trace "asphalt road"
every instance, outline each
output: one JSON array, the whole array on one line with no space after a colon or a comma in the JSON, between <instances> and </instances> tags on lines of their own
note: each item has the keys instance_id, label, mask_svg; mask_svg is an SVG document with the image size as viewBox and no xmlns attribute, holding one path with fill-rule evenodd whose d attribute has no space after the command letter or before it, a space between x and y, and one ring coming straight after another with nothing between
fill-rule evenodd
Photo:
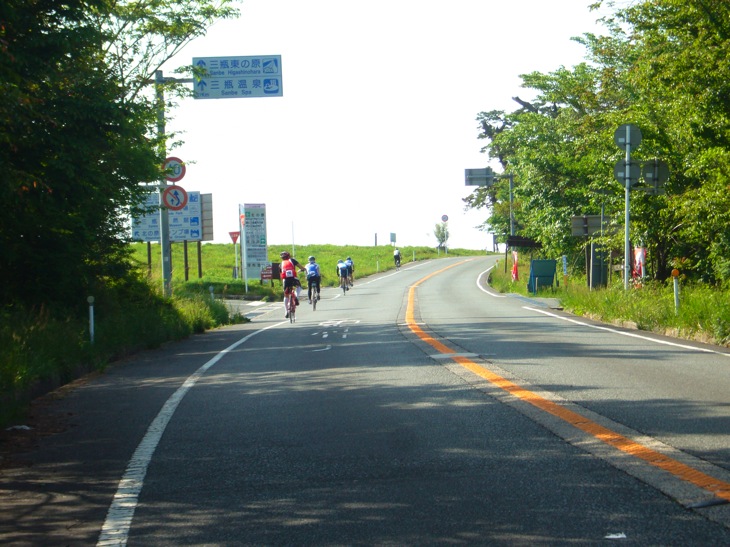
<instances>
[{"instance_id":1,"label":"asphalt road","mask_svg":"<svg viewBox=\"0 0 730 547\"><path fill-rule=\"evenodd\" d=\"M303 300L294 325L284 320L282 304L250 306L251 323L218 330L130 358L64 392L49 407L67 422L66 430L44 438L24 457L28 466L4 469L0 475L0 542L15 545L412 545L437 544L540 545L594 544L669 545L730 545L730 358L725 350L602 325L569 316L539 300L494 295L484 285L484 275L495 258L446 258L359 280L351 291L325 290L316 313Z\"/></svg>"}]
</instances>

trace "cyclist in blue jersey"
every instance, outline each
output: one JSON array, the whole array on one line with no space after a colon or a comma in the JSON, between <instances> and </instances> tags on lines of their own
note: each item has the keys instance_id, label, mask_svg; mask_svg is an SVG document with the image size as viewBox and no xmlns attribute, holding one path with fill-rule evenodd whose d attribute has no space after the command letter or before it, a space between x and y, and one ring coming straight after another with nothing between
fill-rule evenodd
<instances>
[{"instance_id":1,"label":"cyclist in blue jersey","mask_svg":"<svg viewBox=\"0 0 730 547\"><path fill-rule=\"evenodd\" d=\"M308 284L308 297L310 305L314 296L318 300L320 299L321 279L321 273L319 265L317 264L314 256L310 256L308 259L308 263L305 267Z\"/></svg>"}]
</instances>

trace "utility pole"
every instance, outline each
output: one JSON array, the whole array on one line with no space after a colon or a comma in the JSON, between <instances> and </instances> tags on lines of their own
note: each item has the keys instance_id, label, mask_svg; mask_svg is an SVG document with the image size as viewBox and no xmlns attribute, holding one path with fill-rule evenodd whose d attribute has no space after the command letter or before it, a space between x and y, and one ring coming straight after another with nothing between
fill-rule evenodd
<instances>
[{"instance_id":1,"label":"utility pole","mask_svg":"<svg viewBox=\"0 0 730 547\"><path fill-rule=\"evenodd\" d=\"M163 201L163 194L167 186L167 180L163 178L159 185L160 201L160 235L161 257L163 292L164 297L171 297L171 286L172 276L168 210ZM168 82L191 83L195 81L191 78L178 79L171 77L164 78L162 70L156 70L154 83L156 92L157 124L158 138L160 142L160 151L163 158L167 156L166 140L164 84Z\"/></svg>"}]
</instances>

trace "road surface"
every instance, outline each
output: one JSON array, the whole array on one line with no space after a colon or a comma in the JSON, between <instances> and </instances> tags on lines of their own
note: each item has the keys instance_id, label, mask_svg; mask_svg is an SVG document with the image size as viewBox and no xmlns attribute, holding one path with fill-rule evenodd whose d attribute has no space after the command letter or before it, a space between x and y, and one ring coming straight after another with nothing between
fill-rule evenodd
<instances>
[{"instance_id":1,"label":"road surface","mask_svg":"<svg viewBox=\"0 0 730 547\"><path fill-rule=\"evenodd\" d=\"M416 545L433 544L548 545L619 543L637 545L730 545L730 355L723 349L612 327L574 317L547 305L551 301L496 295L484 283L495 257L449 258L409 264L397 271L358 280L350 292L326 288L316 312L303 299L294 325L285 320L282 303L248 306L251 323L216 330L127 359L66 391L48 406L67 423L64 431L45 437L23 457L27 465L3 470L0 476L0 541L14 545Z\"/></svg>"}]
</instances>

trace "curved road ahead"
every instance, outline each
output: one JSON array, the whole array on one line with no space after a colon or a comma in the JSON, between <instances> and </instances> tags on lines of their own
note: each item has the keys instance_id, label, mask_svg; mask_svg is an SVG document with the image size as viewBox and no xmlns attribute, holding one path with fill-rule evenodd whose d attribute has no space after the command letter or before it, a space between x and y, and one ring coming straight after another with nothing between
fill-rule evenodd
<instances>
[{"instance_id":1,"label":"curved road ahead","mask_svg":"<svg viewBox=\"0 0 730 547\"><path fill-rule=\"evenodd\" d=\"M285 321L281 303L250 307L251 323L217 330L135 356L72 388L50 406L68 422L67 430L45 438L26 456L28 467L5 469L0 475L0 542L16 545L422 545L426 544L587 545L619 541L634 545L730 545L730 354L722 349L612 327L573 317L547 306L545 301L493 294L484 283L495 257L428 260L358 281L347 295L327 288L315 313L303 298L295 325Z\"/></svg>"}]
</instances>

